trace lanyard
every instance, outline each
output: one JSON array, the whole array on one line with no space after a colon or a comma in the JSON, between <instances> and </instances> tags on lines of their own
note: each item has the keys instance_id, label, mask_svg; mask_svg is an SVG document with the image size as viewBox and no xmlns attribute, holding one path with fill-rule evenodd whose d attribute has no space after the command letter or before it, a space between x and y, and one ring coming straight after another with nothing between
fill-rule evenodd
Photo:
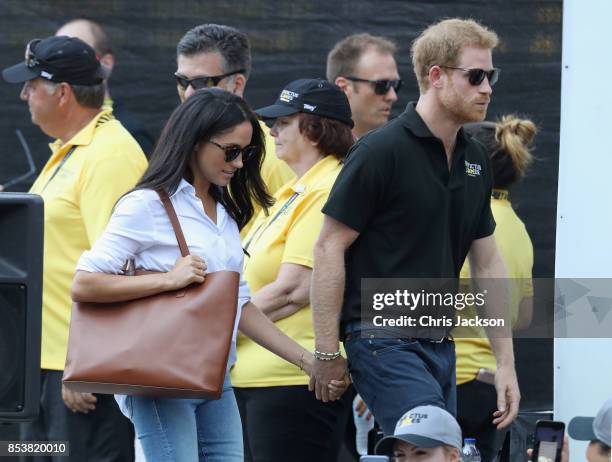
<instances>
[{"instance_id":1,"label":"lanyard","mask_svg":"<svg viewBox=\"0 0 612 462\"><path fill-rule=\"evenodd\" d=\"M42 189L39 194L42 194L51 181L52 181L70 157L74 152L78 146L73 146L66 154L59 164L58 166L51 176ZM96 124L96 129L105 123L114 119L113 113L103 114L97 121Z\"/></svg>"},{"instance_id":2,"label":"lanyard","mask_svg":"<svg viewBox=\"0 0 612 462\"><path fill-rule=\"evenodd\" d=\"M264 233L274 222L277 218L285 212L295 199L299 196L300 192L295 192L287 201L277 213L268 221L266 226L262 230L260 234L259 230L267 223L262 223L256 230L253 234L251 238L246 242L244 250L248 252L248 248L257 235L257 241Z\"/></svg>"},{"instance_id":3,"label":"lanyard","mask_svg":"<svg viewBox=\"0 0 612 462\"><path fill-rule=\"evenodd\" d=\"M66 154L57 167L42 189L39 194L42 194L51 181L52 181L64 165L66 162L76 149L76 146L73 146Z\"/></svg>"}]
</instances>

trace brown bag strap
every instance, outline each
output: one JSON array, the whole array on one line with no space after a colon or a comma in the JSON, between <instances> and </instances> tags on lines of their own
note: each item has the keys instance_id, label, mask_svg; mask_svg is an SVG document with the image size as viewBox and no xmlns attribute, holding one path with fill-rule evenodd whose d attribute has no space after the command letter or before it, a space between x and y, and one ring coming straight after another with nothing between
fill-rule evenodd
<instances>
[{"instance_id":1,"label":"brown bag strap","mask_svg":"<svg viewBox=\"0 0 612 462\"><path fill-rule=\"evenodd\" d=\"M188 249L184 235L174 208L168 195L165 191L159 190L155 192L157 192L168 215L172 225L176 238L178 242L182 257L189 255L189 249Z\"/></svg>"}]
</instances>

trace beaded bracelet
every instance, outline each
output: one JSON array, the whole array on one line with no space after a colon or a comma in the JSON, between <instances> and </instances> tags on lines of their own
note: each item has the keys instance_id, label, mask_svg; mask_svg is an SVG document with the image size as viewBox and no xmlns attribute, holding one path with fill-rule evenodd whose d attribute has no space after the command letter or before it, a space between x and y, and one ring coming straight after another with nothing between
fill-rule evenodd
<instances>
[{"instance_id":1,"label":"beaded bracelet","mask_svg":"<svg viewBox=\"0 0 612 462\"><path fill-rule=\"evenodd\" d=\"M341 356L341 353L339 349L338 351L331 353L322 352L320 351L315 349L314 352L314 357L318 360L327 361L331 361Z\"/></svg>"}]
</instances>

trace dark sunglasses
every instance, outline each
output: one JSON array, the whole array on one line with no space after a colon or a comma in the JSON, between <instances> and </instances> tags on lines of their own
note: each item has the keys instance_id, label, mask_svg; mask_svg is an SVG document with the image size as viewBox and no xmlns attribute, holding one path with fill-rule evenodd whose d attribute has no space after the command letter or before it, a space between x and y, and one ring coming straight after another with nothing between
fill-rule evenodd
<instances>
[{"instance_id":1,"label":"dark sunglasses","mask_svg":"<svg viewBox=\"0 0 612 462\"><path fill-rule=\"evenodd\" d=\"M215 76L202 76L189 79L179 74L175 73L175 77L178 85L185 90L190 85L196 90L204 88L216 87L222 79L237 74L247 72L244 68L221 75Z\"/></svg>"},{"instance_id":2,"label":"dark sunglasses","mask_svg":"<svg viewBox=\"0 0 612 462\"><path fill-rule=\"evenodd\" d=\"M483 81L486 76L491 87L495 85L498 80L501 70L498 68L494 68L491 70L487 71L483 69L475 68L470 69L457 67L447 66L439 66L442 68L464 71L468 77L468 80L471 85L476 86L480 85Z\"/></svg>"},{"instance_id":3,"label":"dark sunglasses","mask_svg":"<svg viewBox=\"0 0 612 462\"><path fill-rule=\"evenodd\" d=\"M392 87L396 93L401 89L402 83L401 79L392 80L386 79L376 80L372 80L364 79L350 76L348 77L344 77L348 80L356 82L362 82L369 83L373 85L375 94L382 95L386 94Z\"/></svg>"},{"instance_id":4,"label":"dark sunglasses","mask_svg":"<svg viewBox=\"0 0 612 462\"><path fill-rule=\"evenodd\" d=\"M249 160L258 150L258 147L254 145L250 145L243 148L234 145L226 146L221 145L211 140L206 140L210 143L216 146L225 152L225 162L231 162L236 159L240 155L242 155L242 161L245 162Z\"/></svg>"}]
</instances>

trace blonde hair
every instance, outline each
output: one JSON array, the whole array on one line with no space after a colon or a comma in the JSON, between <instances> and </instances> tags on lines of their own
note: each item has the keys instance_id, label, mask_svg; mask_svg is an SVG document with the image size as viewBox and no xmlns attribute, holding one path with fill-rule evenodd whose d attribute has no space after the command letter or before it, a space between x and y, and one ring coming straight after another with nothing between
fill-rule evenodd
<instances>
[{"instance_id":1,"label":"blonde hair","mask_svg":"<svg viewBox=\"0 0 612 462\"><path fill-rule=\"evenodd\" d=\"M530 151L530 147L537 132L537 127L531 120L525 119L521 119L514 115L506 115L496 124L495 139L499 146L498 150L509 156L519 178L523 177L528 168L533 161L533 157Z\"/></svg>"},{"instance_id":2,"label":"blonde hair","mask_svg":"<svg viewBox=\"0 0 612 462\"><path fill-rule=\"evenodd\" d=\"M525 175L528 168L534 160L530 148L538 129L533 121L510 114L504 116L496 122L481 122L469 124L463 126L467 133L484 145L491 162L493 172L494 188L501 189L506 189Z\"/></svg>"},{"instance_id":3,"label":"blonde hair","mask_svg":"<svg viewBox=\"0 0 612 462\"><path fill-rule=\"evenodd\" d=\"M441 21L426 28L412 44L411 52L413 67L421 93L425 93L429 87L428 75L432 66L437 65L456 66L459 55L463 48L472 46L489 49L495 48L499 41L496 33L475 21L470 19L466 20L455 18Z\"/></svg>"}]
</instances>

